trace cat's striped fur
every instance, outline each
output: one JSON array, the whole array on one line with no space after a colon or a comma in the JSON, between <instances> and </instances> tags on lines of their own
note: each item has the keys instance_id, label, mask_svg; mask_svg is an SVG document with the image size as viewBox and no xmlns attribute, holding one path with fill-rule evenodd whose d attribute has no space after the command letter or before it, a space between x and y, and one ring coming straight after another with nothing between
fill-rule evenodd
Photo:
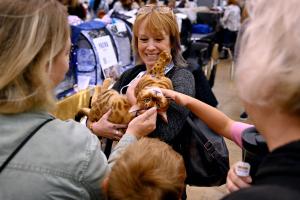
<instances>
[{"instance_id":1,"label":"cat's striped fur","mask_svg":"<svg viewBox=\"0 0 300 200\"><path fill-rule=\"evenodd\" d=\"M91 109L86 108L80 109L77 115L79 118L86 115L91 122L95 122L99 120L110 108L111 110L111 114L108 119L110 122L120 124L128 124L138 111L147 109L154 106L158 108L158 113L162 115L164 120L167 121L166 115L166 111L169 105L168 98L164 97L159 88L173 89L171 80L164 76L165 67L171 60L171 55L166 52L162 52L159 56L159 58L155 65L141 78L138 84L135 89L135 94L137 101L136 105L131 106L126 96L121 94L113 89L108 89L113 79L105 79L101 88L97 90L93 96L91 105Z\"/></svg>"}]
</instances>

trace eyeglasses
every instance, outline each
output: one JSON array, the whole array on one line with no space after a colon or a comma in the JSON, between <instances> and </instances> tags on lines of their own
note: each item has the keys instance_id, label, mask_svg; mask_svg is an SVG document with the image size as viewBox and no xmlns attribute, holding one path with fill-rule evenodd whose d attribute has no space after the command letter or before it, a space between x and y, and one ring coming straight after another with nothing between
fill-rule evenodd
<instances>
[{"instance_id":1,"label":"eyeglasses","mask_svg":"<svg viewBox=\"0 0 300 200\"><path fill-rule=\"evenodd\" d=\"M174 13L173 12L172 8L165 6L159 6L148 4L150 5L145 5L145 6L140 8L137 13L137 15L143 14L147 14L155 10L155 11L159 11L157 12L164 14L170 13Z\"/></svg>"}]
</instances>

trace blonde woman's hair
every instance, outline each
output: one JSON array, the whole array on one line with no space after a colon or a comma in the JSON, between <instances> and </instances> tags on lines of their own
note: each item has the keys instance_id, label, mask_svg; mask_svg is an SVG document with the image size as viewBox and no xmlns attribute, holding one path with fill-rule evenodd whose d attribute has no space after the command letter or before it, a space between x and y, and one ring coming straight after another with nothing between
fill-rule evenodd
<instances>
[{"instance_id":1,"label":"blonde woman's hair","mask_svg":"<svg viewBox=\"0 0 300 200\"><path fill-rule=\"evenodd\" d=\"M133 37L132 44L134 53L136 57L137 63L142 62L138 53L138 35L141 24L145 22L146 26L145 27L149 33L155 36L161 36L163 31L170 36L171 51L172 59L175 65L183 67L188 66L181 54L181 50L180 37L178 26L176 19L176 17L172 11L166 13L162 13L155 9L151 11L146 13L138 14L133 26ZM155 8L157 6L151 5Z\"/></svg>"},{"instance_id":2,"label":"blonde woman's hair","mask_svg":"<svg viewBox=\"0 0 300 200\"><path fill-rule=\"evenodd\" d=\"M184 187L184 182L186 175L183 158L167 144L157 139L151 138L142 138L136 143L130 145L115 163L109 176L108 183L107 194L108 200L161 200L165 199L170 200L179 200Z\"/></svg>"},{"instance_id":3,"label":"blonde woman's hair","mask_svg":"<svg viewBox=\"0 0 300 200\"><path fill-rule=\"evenodd\" d=\"M0 3L0 92L0 113L4 113L9 114L14 113L18 113L35 109L46 109L53 105L54 101L52 92L53 87L52 83L49 79L52 61L64 48L69 37L69 29L67 21L67 14L65 8L56 0L28 0L24 1L16 0L1 0Z\"/></svg>"},{"instance_id":4,"label":"blonde woman's hair","mask_svg":"<svg viewBox=\"0 0 300 200\"><path fill-rule=\"evenodd\" d=\"M300 44L300 28L299 24L300 18L300 14L299 10L300 4L300 0L290 0L287 4L285 1L271 0L256 0L252 2L253 7L250 11L254 14L249 19L248 25L242 37L241 46L241 51L238 58L237 68L236 72L239 92L241 98L249 103L264 106L270 106L283 112L300 116L300 58L299 54Z\"/></svg>"}]
</instances>

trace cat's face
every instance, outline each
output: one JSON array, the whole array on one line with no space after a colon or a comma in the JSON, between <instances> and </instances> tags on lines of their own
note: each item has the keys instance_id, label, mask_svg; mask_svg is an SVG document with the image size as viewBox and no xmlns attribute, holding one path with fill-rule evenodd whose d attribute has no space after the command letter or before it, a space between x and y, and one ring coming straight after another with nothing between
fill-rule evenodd
<instances>
[{"instance_id":1,"label":"cat's face","mask_svg":"<svg viewBox=\"0 0 300 200\"><path fill-rule=\"evenodd\" d=\"M167 122L167 117L166 112L169 106L169 99L166 98L163 94L159 88L155 87L146 87L139 92L137 96L137 103L129 110L131 111L135 111L146 110L152 107L156 107L159 115L161 115L162 119L166 122Z\"/></svg>"},{"instance_id":2,"label":"cat's face","mask_svg":"<svg viewBox=\"0 0 300 200\"><path fill-rule=\"evenodd\" d=\"M150 88L146 88L140 91L139 95L137 97L137 104L139 104L142 109L148 109L152 107L156 107L159 113L161 111L166 111L168 107L169 103L168 99L164 96L159 88L153 87L148 87Z\"/></svg>"}]
</instances>

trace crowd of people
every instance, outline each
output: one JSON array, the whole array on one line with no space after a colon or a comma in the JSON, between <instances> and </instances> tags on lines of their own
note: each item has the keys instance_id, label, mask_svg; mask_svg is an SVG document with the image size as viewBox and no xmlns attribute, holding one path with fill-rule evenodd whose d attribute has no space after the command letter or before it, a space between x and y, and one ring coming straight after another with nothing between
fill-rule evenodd
<instances>
[{"instance_id":1,"label":"crowd of people","mask_svg":"<svg viewBox=\"0 0 300 200\"><path fill-rule=\"evenodd\" d=\"M235 170L235 165L228 171L227 188L231 193L222 199L298 199L300 195L300 178L299 174L300 160L299 152L300 144L299 68L300 59L296 52L300 45L298 22L300 15L297 9L300 4L298 0L283 1L271 0L252 0L247 23L239 40L239 51L236 63L236 79L238 94L253 123L252 125L232 120L217 109L206 104L195 98L195 83L193 75L187 68L188 64L181 55L180 33L174 13L170 7L150 4L140 7L132 28L133 33L132 44L136 62L136 66L124 72L112 88L127 95L131 102L135 101L134 90L144 71L153 67L161 52L166 51L172 55L172 60L165 69L165 76L172 80L173 90L162 89L162 93L172 100L167 112L168 125L157 116L157 107L150 108L134 118L129 124L114 124L106 120L109 112L98 121L91 124L87 123L91 130L84 125L73 120L62 121L49 114L55 107L54 89L63 79L68 70L71 44L70 37L70 30L67 18L71 11L70 6L57 0L0 0L0 131L0 199L69 199L166 199L170 200L186 199L185 184L186 173L183 158L178 152L178 138L184 135L187 116L192 112L217 133L233 141L243 149L242 134L248 127L255 127L265 140L269 151L259 166L254 176L240 177ZM100 142L97 136L105 136L118 133L120 139L107 158L100 148ZM125 134L116 130L127 127Z\"/></svg>"}]
</instances>

